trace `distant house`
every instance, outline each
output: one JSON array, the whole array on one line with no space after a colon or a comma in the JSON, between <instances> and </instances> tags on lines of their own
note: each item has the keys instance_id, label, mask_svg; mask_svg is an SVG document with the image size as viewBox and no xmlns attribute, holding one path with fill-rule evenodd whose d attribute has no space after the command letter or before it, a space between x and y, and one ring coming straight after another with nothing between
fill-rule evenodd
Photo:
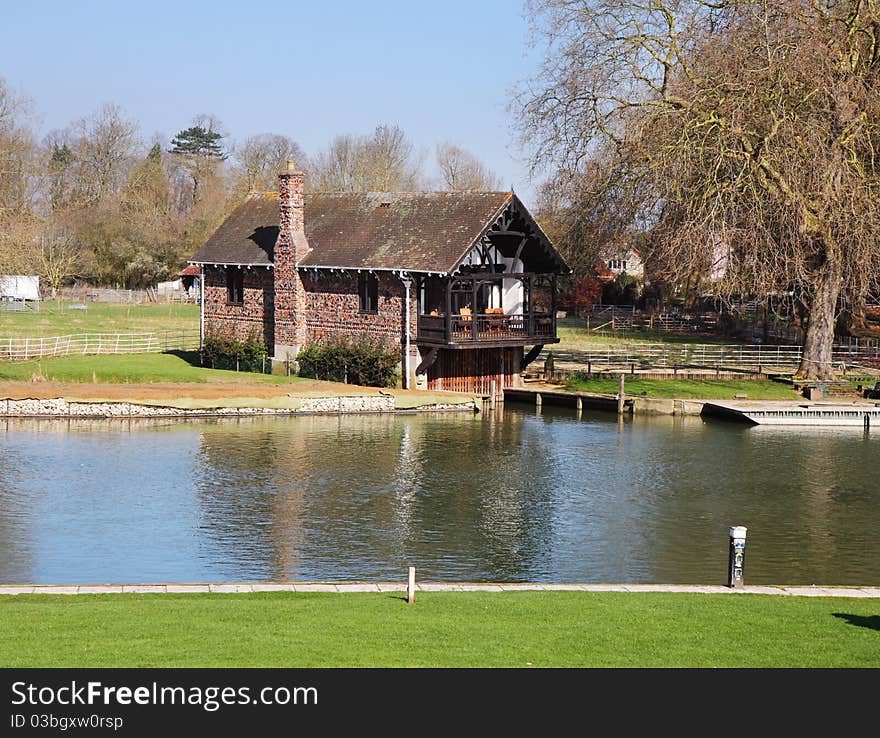
<instances>
[{"instance_id":1,"label":"distant house","mask_svg":"<svg viewBox=\"0 0 880 738\"><path fill-rule=\"evenodd\" d=\"M626 248L615 252L603 260L603 264L610 275L607 279L614 279L618 274L625 273L639 280L644 279L645 273L644 261L641 256L635 249L630 248Z\"/></svg>"},{"instance_id":2,"label":"distant house","mask_svg":"<svg viewBox=\"0 0 880 738\"><path fill-rule=\"evenodd\" d=\"M261 336L278 362L293 358L304 345L341 336L369 335L401 350L404 386L488 393L494 380L497 392L517 382L522 369L549 343L557 342L555 318L555 277L571 271L518 197L513 192L304 193L304 175L291 164L279 175L279 192L253 195L237 208L189 261L202 269L202 335Z\"/></svg>"}]
</instances>

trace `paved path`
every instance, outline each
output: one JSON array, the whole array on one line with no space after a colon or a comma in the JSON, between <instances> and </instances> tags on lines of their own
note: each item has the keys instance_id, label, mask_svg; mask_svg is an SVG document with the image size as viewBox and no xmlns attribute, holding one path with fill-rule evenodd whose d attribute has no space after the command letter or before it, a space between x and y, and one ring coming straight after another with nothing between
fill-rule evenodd
<instances>
[{"instance_id":1,"label":"paved path","mask_svg":"<svg viewBox=\"0 0 880 738\"><path fill-rule=\"evenodd\" d=\"M823 597L880 598L880 587L806 586L781 585L777 586L757 585L734 589L718 585L629 584L513 583L425 583L417 584L417 591L470 591L495 592L535 590L540 591L634 592L660 592L726 594L757 594ZM395 582L347 582L343 583L309 582L287 582L283 583L231 583L78 585L0 585L0 595L35 594L68 594L171 593L179 594L194 593L320 592L406 592L406 584Z\"/></svg>"}]
</instances>

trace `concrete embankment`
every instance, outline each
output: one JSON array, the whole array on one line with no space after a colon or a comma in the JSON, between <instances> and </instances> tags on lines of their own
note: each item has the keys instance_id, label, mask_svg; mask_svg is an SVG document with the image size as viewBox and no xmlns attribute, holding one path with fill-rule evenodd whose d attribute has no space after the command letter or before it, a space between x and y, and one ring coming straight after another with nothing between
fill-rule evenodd
<instances>
[{"instance_id":1,"label":"concrete embankment","mask_svg":"<svg viewBox=\"0 0 880 738\"><path fill-rule=\"evenodd\" d=\"M756 594L790 596L863 598L880 598L880 587L776 585L750 585L734 588L718 585L602 583L590 584L568 583L506 583L422 582L415 585L416 591L437 592L463 592L558 591L619 592L634 593L657 592L719 594ZM221 594L275 592L333 592L337 593L360 592L406 592L407 584L402 582L234 582L230 583L156 583L97 585L0 585L0 595L52 594L56 595L97 594L182 594L214 593Z\"/></svg>"},{"instance_id":2,"label":"concrete embankment","mask_svg":"<svg viewBox=\"0 0 880 738\"><path fill-rule=\"evenodd\" d=\"M269 398L231 398L211 400L196 400L188 398L127 401L116 400L56 398L44 399L0 399L0 416L19 418L119 418L218 417L327 414L462 411L475 412L478 406L474 399L435 398L439 401L419 403L398 395L380 392L376 394L318 396L292 395Z\"/></svg>"}]
</instances>

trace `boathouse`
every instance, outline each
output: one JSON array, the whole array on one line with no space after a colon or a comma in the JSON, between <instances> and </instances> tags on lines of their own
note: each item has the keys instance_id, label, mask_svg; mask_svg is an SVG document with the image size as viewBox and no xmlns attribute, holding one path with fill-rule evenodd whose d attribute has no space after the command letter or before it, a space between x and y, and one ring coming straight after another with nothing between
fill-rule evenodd
<instances>
[{"instance_id":1,"label":"boathouse","mask_svg":"<svg viewBox=\"0 0 880 738\"><path fill-rule=\"evenodd\" d=\"M556 277L571 271L514 192L318 193L304 193L304 175L290 162L279 176L279 193L253 194L231 214L188 262L201 268L201 334L243 337L257 333L276 361L289 361L305 345L339 336L370 336L401 350L403 386L488 393L494 380L497 393L517 383L521 372L545 344L556 343Z\"/></svg>"}]
</instances>

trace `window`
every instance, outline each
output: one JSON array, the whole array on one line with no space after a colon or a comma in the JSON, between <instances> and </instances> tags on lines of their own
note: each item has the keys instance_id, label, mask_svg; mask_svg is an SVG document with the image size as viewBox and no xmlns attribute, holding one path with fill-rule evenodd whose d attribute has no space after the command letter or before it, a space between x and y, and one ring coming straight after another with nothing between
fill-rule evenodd
<instances>
[{"instance_id":1,"label":"window","mask_svg":"<svg viewBox=\"0 0 880 738\"><path fill-rule=\"evenodd\" d=\"M620 259L611 259L608 263L609 269L616 270L621 270L625 271L627 268L627 261Z\"/></svg>"},{"instance_id":2,"label":"window","mask_svg":"<svg viewBox=\"0 0 880 738\"><path fill-rule=\"evenodd\" d=\"M227 300L229 304L243 304L244 300L243 289L243 271L241 267L226 267L227 294Z\"/></svg>"},{"instance_id":3,"label":"window","mask_svg":"<svg viewBox=\"0 0 880 738\"><path fill-rule=\"evenodd\" d=\"M374 313L378 312L378 279L374 274L368 273L358 273L359 308L361 312Z\"/></svg>"}]
</instances>

